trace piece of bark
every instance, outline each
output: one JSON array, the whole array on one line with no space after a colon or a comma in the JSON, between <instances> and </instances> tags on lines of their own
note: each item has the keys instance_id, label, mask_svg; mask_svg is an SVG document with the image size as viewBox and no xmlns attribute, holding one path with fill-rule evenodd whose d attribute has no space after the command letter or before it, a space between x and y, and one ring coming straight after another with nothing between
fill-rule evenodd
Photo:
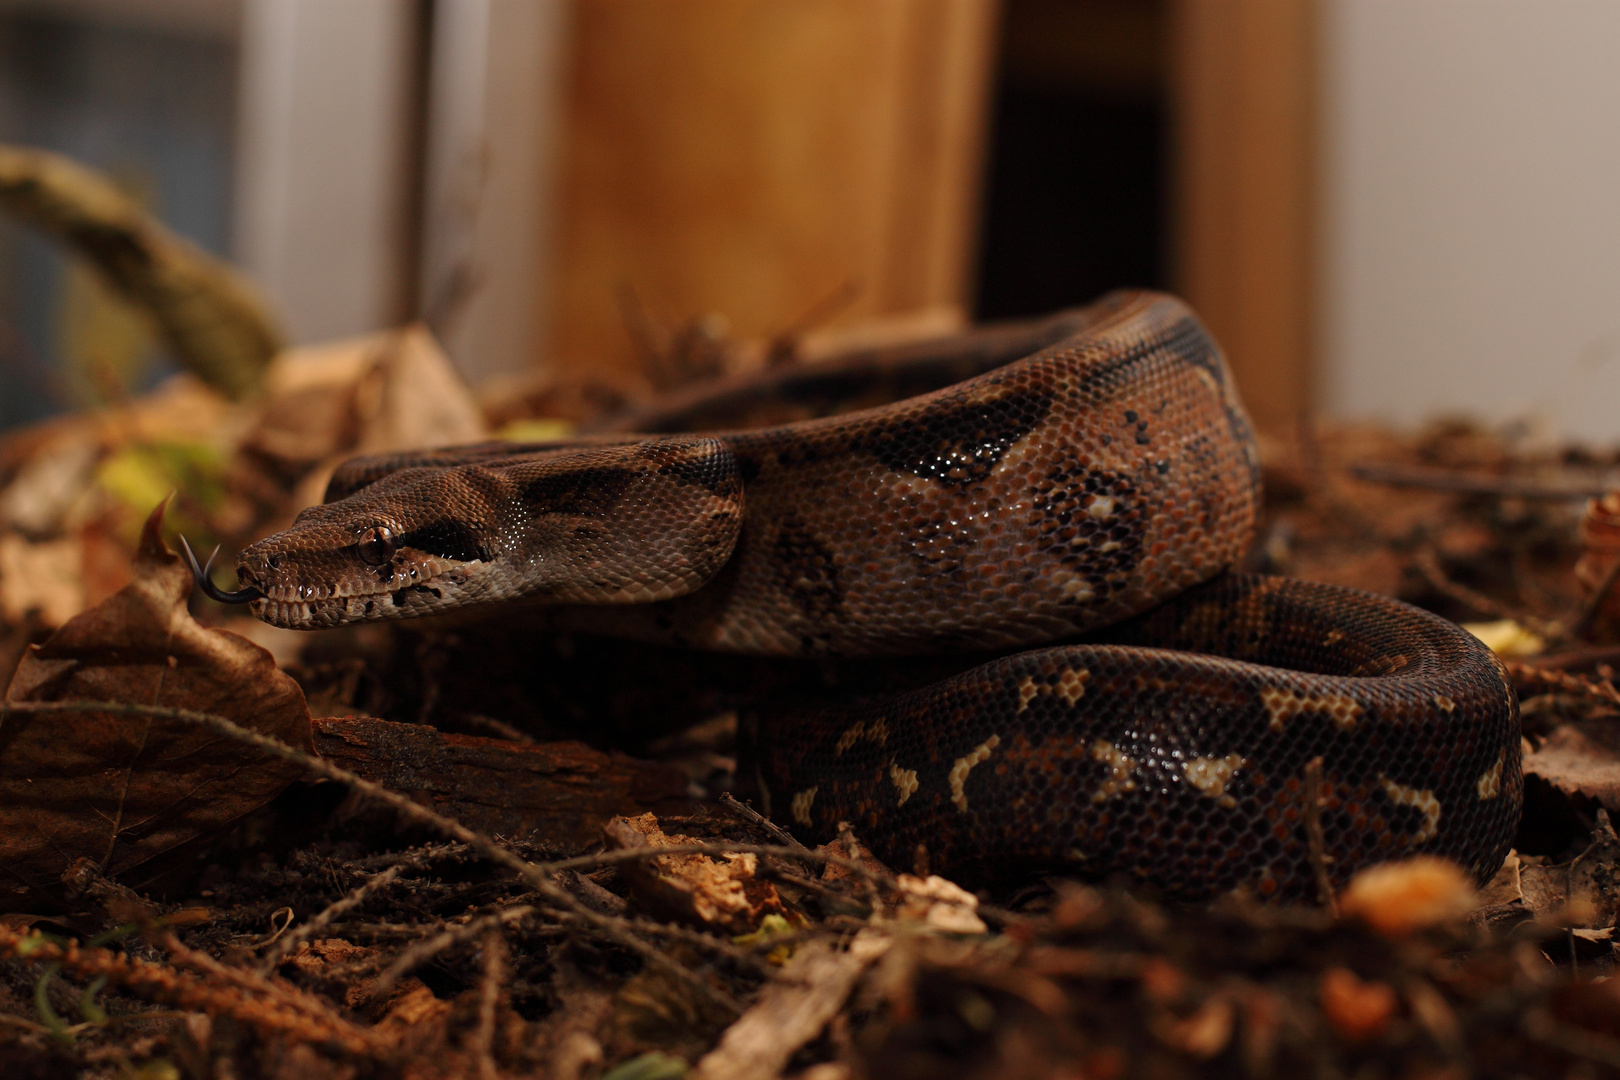
<instances>
[{"instance_id":1,"label":"piece of bark","mask_svg":"<svg viewBox=\"0 0 1620 1080\"><path fill-rule=\"evenodd\" d=\"M685 780L677 770L614 753L603 753L578 742L526 743L441 732L434 728L363 717L338 717L314 721L316 750L332 763L402 793L483 833L514 838L530 838L563 850L578 850L599 840L603 823L613 816L667 806L684 798Z\"/></svg>"},{"instance_id":2,"label":"piece of bark","mask_svg":"<svg viewBox=\"0 0 1620 1080\"><path fill-rule=\"evenodd\" d=\"M33 896L58 894L60 876L77 858L90 858L103 875L114 876L196 837L210 834L267 802L301 774L301 767L198 725L149 717L88 713L6 714L0 727L0 909L15 910ZM187 613L192 575L161 540L162 504L146 522L131 584L104 602L72 618L47 641L27 650L6 692L6 703L111 701L170 707L216 714L305 751L312 749L308 709L298 684L277 669L269 653L235 634L201 627Z\"/></svg>"},{"instance_id":3,"label":"piece of bark","mask_svg":"<svg viewBox=\"0 0 1620 1080\"><path fill-rule=\"evenodd\" d=\"M716 1048L702 1058L690 1074L691 1080L775 1080L798 1050L817 1036L843 1006L858 979L890 946L892 938L870 928L857 934L846 951L829 941L816 940L799 947L780 979L767 985L754 1006L727 1029Z\"/></svg>"}]
</instances>

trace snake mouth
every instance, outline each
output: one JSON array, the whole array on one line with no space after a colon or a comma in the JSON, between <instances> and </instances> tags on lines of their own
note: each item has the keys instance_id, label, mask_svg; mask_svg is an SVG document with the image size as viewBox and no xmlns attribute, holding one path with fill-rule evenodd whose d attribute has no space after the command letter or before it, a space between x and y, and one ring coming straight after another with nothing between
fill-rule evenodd
<instances>
[{"instance_id":1,"label":"snake mouth","mask_svg":"<svg viewBox=\"0 0 1620 1080\"><path fill-rule=\"evenodd\" d=\"M217 544L205 565L199 565L195 555L184 535L179 535L183 556L196 584L203 593L217 602L229 605L248 603L263 596L260 590L250 585L231 591L221 590L213 582L210 575L211 568L219 550Z\"/></svg>"},{"instance_id":2,"label":"snake mouth","mask_svg":"<svg viewBox=\"0 0 1620 1080\"><path fill-rule=\"evenodd\" d=\"M476 587L474 570L480 563L463 563L430 558L415 560L385 583L356 574L329 586L286 581L260 584L251 573L239 569L239 576L256 595L250 599L252 614L266 623L288 629L323 629L351 623L388 618L411 618L435 615L466 600L470 585Z\"/></svg>"}]
</instances>

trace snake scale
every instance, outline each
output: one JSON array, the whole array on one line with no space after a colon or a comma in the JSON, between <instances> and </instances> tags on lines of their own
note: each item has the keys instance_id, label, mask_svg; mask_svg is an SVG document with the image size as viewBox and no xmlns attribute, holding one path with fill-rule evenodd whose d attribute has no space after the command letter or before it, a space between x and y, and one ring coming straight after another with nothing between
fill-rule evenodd
<instances>
[{"instance_id":1,"label":"snake scale","mask_svg":"<svg viewBox=\"0 0 1620 1080\"><path fill-rule=\"evenodd\" d=\"M810 418L715 434L601 435L564 444L496 444L353 459L335 473L323 503L239 554L236 600L268 623L305 630L386 618L539 610L554 628L760 655L900 656L996 649L1007 655L927 687L798 711L745 727L743 775L772 813L809 839L827 840L845 821L886 860L909 867L920 844L934 869L974 883L1054 867L1093 876L1124 874L1174 894L1201 896L1238 888L1276 899L1315 895L1307 806L1314 788L1326 871L1337 885L1367 863L1420 852L1450 857L1483 881L1500 863L1516 829L1522 794L1516 696L1495 656L1454 624L1389 598L1305 581L1229 574L1249 544L1261 504L1257 446L1221 354L1193 313L1172 296L1140 292L1114 294L1084 310L917 347L888 365L812 364L776 381ZM642 431L704 424L728 403L715 395L636 418ZM880 391L901 400L837 413Z\"/></svg>"}]
</instances>

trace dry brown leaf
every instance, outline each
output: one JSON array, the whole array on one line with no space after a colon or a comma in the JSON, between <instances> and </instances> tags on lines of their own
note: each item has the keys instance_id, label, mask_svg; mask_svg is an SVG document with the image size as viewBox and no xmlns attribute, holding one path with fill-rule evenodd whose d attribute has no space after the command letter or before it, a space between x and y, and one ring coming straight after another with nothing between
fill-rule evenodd
<instances>
[{"instance_id":1,"label":"dry brown leaf","mask_svg":"<svg viewBox=\"0 0 1620 1080\"><path fill-rule=\"evenodd\" d=\"M0 524L34 537L48 537L60 530L74 503L80 500L91 481L95 467L104 452L104 442L92 421L77 418L69 422L59 422L48 429L48 435L29 448L10 482L0 493Z\"/></svg>"},{"instance_id":2,"label":"dry brown leaf","mask_svg":"<svg viewBox=\"0 0 1620 1080\"><path fill-rule=\"evenodd\" d=\"M785 908L773 884L757 877L757 857L752 854L729 854L716 859L702 854L675 854L659 858L622 864L620 870L639 902L658 915L701 925L716 926L738 934L755 929L765 914L785 914ZM686 835L665 835L658 825L656 815L649 813L634 817L613 818L604 831L610 846L617 848L666 847L692 843Z\"/></svg>"},{"instance_id":3,"label":"dry brown leaf","mask_svg":"<svg viewBox=\"0 0 1620 1080\"><path fill-rule=\"evenodd\" d=\"M210 833L267 802L301 773L298 766L198 726L167 720L85 713L7 716L0 725L0 863L7 873L0 885L0 903L8 908L37 891L54 892L60 875L78 857L91 857L105 874L118 874L193 838ZM186 611L191 575L161 540L162 505L146 522L131 584L108 600L68 621L53 637L26 653L6 693L7 702L120 701L213 713L307 751L312 750L311 722L302 691L263 650L233 633L203 628Z\"/></svg>"},{"instance_id":4,"label":"dry brown leaf","mask_svg":"<svg viewBox=\"0 0 1620 1080\"><path fill-rule=\"evenodd\" d=\"M64 624L84 609L85 592L80 572L83 561L82 545L77 537L31 542L16 533L0 534L0 619L14 625L21 624L30 612L36 613L42 626L53 628Z\"/></svg>"},{"instance_id":5,"label":"dry brown leaf","mask_svg":"<svg viewBox=\"0 0 1620 1080\"><path fill-rule=\"evenodd\" d=\"M488 437L482 413L466 385L431 333L422 323L322 345L287 350L275 358L268 370L266 403L259 426L247 437L246 446L304 474L291 501L299 507L320 501L333 467L353 455L476 442Z\"/></svg>"},{"instance_id":6,"label":"dry brown leaf","mask_svg":"<svg viewBox=\"0 0 1620 1080\"><path fill-rule=\"evenodd\" d=\"M977 914L978 898L954 883L937 875L921 878L911 875L900 875L897 882L901 896L900 917L922 922L931 929L947 933L982 934L989 932L987 926Z\"/></svg>"},{"instance_id":7,"label":"dry brown leaf","mask_svg":"<svg viewBox=\"0 0 1620 1080\"><path fill-rule=\"evenodd\" d=\"M1566 795L1580 795L1594 800L1612 813L1620 812L1620 756L1566 723L1554 729L1540 747L1524 756L1523 769L1526 776L1538 776Z\"/></svg>"},{"instance_id":8,"label":"dry brown leaf","mask_svg":"<svg viewBox=\"0 0 1620 1080\"><path fill-rule=\"evenodd\" d=\"M1395 1015L1398 1004L1396 992L1385 983L1375 980L1363 981L1347 968L1336 966L1323 971L1319 984L1319 1001L1324 1014L1337 1032L1348 1041L1359 1042L1378 1037L1384 1032Z\"/></svg>"},{"instance_id":9,"label":"dry brown leaf","mask_svg":"<svg viewBox=\"0 0 1620 1080\"><path fill-rule=\"evenodd\" d=\"M1476 906L1476 894L1466 874L1454 862L1430 856L1417 857L1369 866L1358 872L1340 898L1340 910L1347 916L1360 919L1380 934L1395 938L1460 917Z\"/></svg>"}]
</instances>

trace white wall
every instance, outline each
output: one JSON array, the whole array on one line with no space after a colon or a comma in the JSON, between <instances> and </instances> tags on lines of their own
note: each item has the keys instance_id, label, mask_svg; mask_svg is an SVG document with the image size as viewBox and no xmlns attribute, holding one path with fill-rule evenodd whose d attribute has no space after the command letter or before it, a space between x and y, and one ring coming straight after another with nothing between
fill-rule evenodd
<instances>
[{"instance_id":1,"label":"white wall","mask_svg":"<svg viewBox=\"0 0 1620 1080\"><path fill-rule=\"evenodd\" d=\"M1320 401L1335 415L1414 424L1437 414L1469 414L1492 421L1535 415L1550 423L1550 432L1602 444L1620 443L1620 0L1323 0L1324 135Z\"/></svg>"},{"instance_id":2,"label":"white wall","mask_svg":"<svg viewBox=\"0 0 1620 1080\"><path fill-rule=\"evenodd\" d=\"M548 265L544 256L552 230L551 200L558 144L569 6L562 0L437 0L434 12L429 88L420 309L463 374L475 381L532 369L544 340Z\"/></svg>"},{"instance_id":3,"label":"white wall","mask_svg":"<svg viewBox=\"0 0 1620 1080\"><path fill-rule=\"evenodd\" d=\"M276 305L291 341L301 343L354 334L397 323L413 308L408 194L412 186L411 136L415 6L402 0L243 0L234 254Z\"/></svg>"}]
</instances>

